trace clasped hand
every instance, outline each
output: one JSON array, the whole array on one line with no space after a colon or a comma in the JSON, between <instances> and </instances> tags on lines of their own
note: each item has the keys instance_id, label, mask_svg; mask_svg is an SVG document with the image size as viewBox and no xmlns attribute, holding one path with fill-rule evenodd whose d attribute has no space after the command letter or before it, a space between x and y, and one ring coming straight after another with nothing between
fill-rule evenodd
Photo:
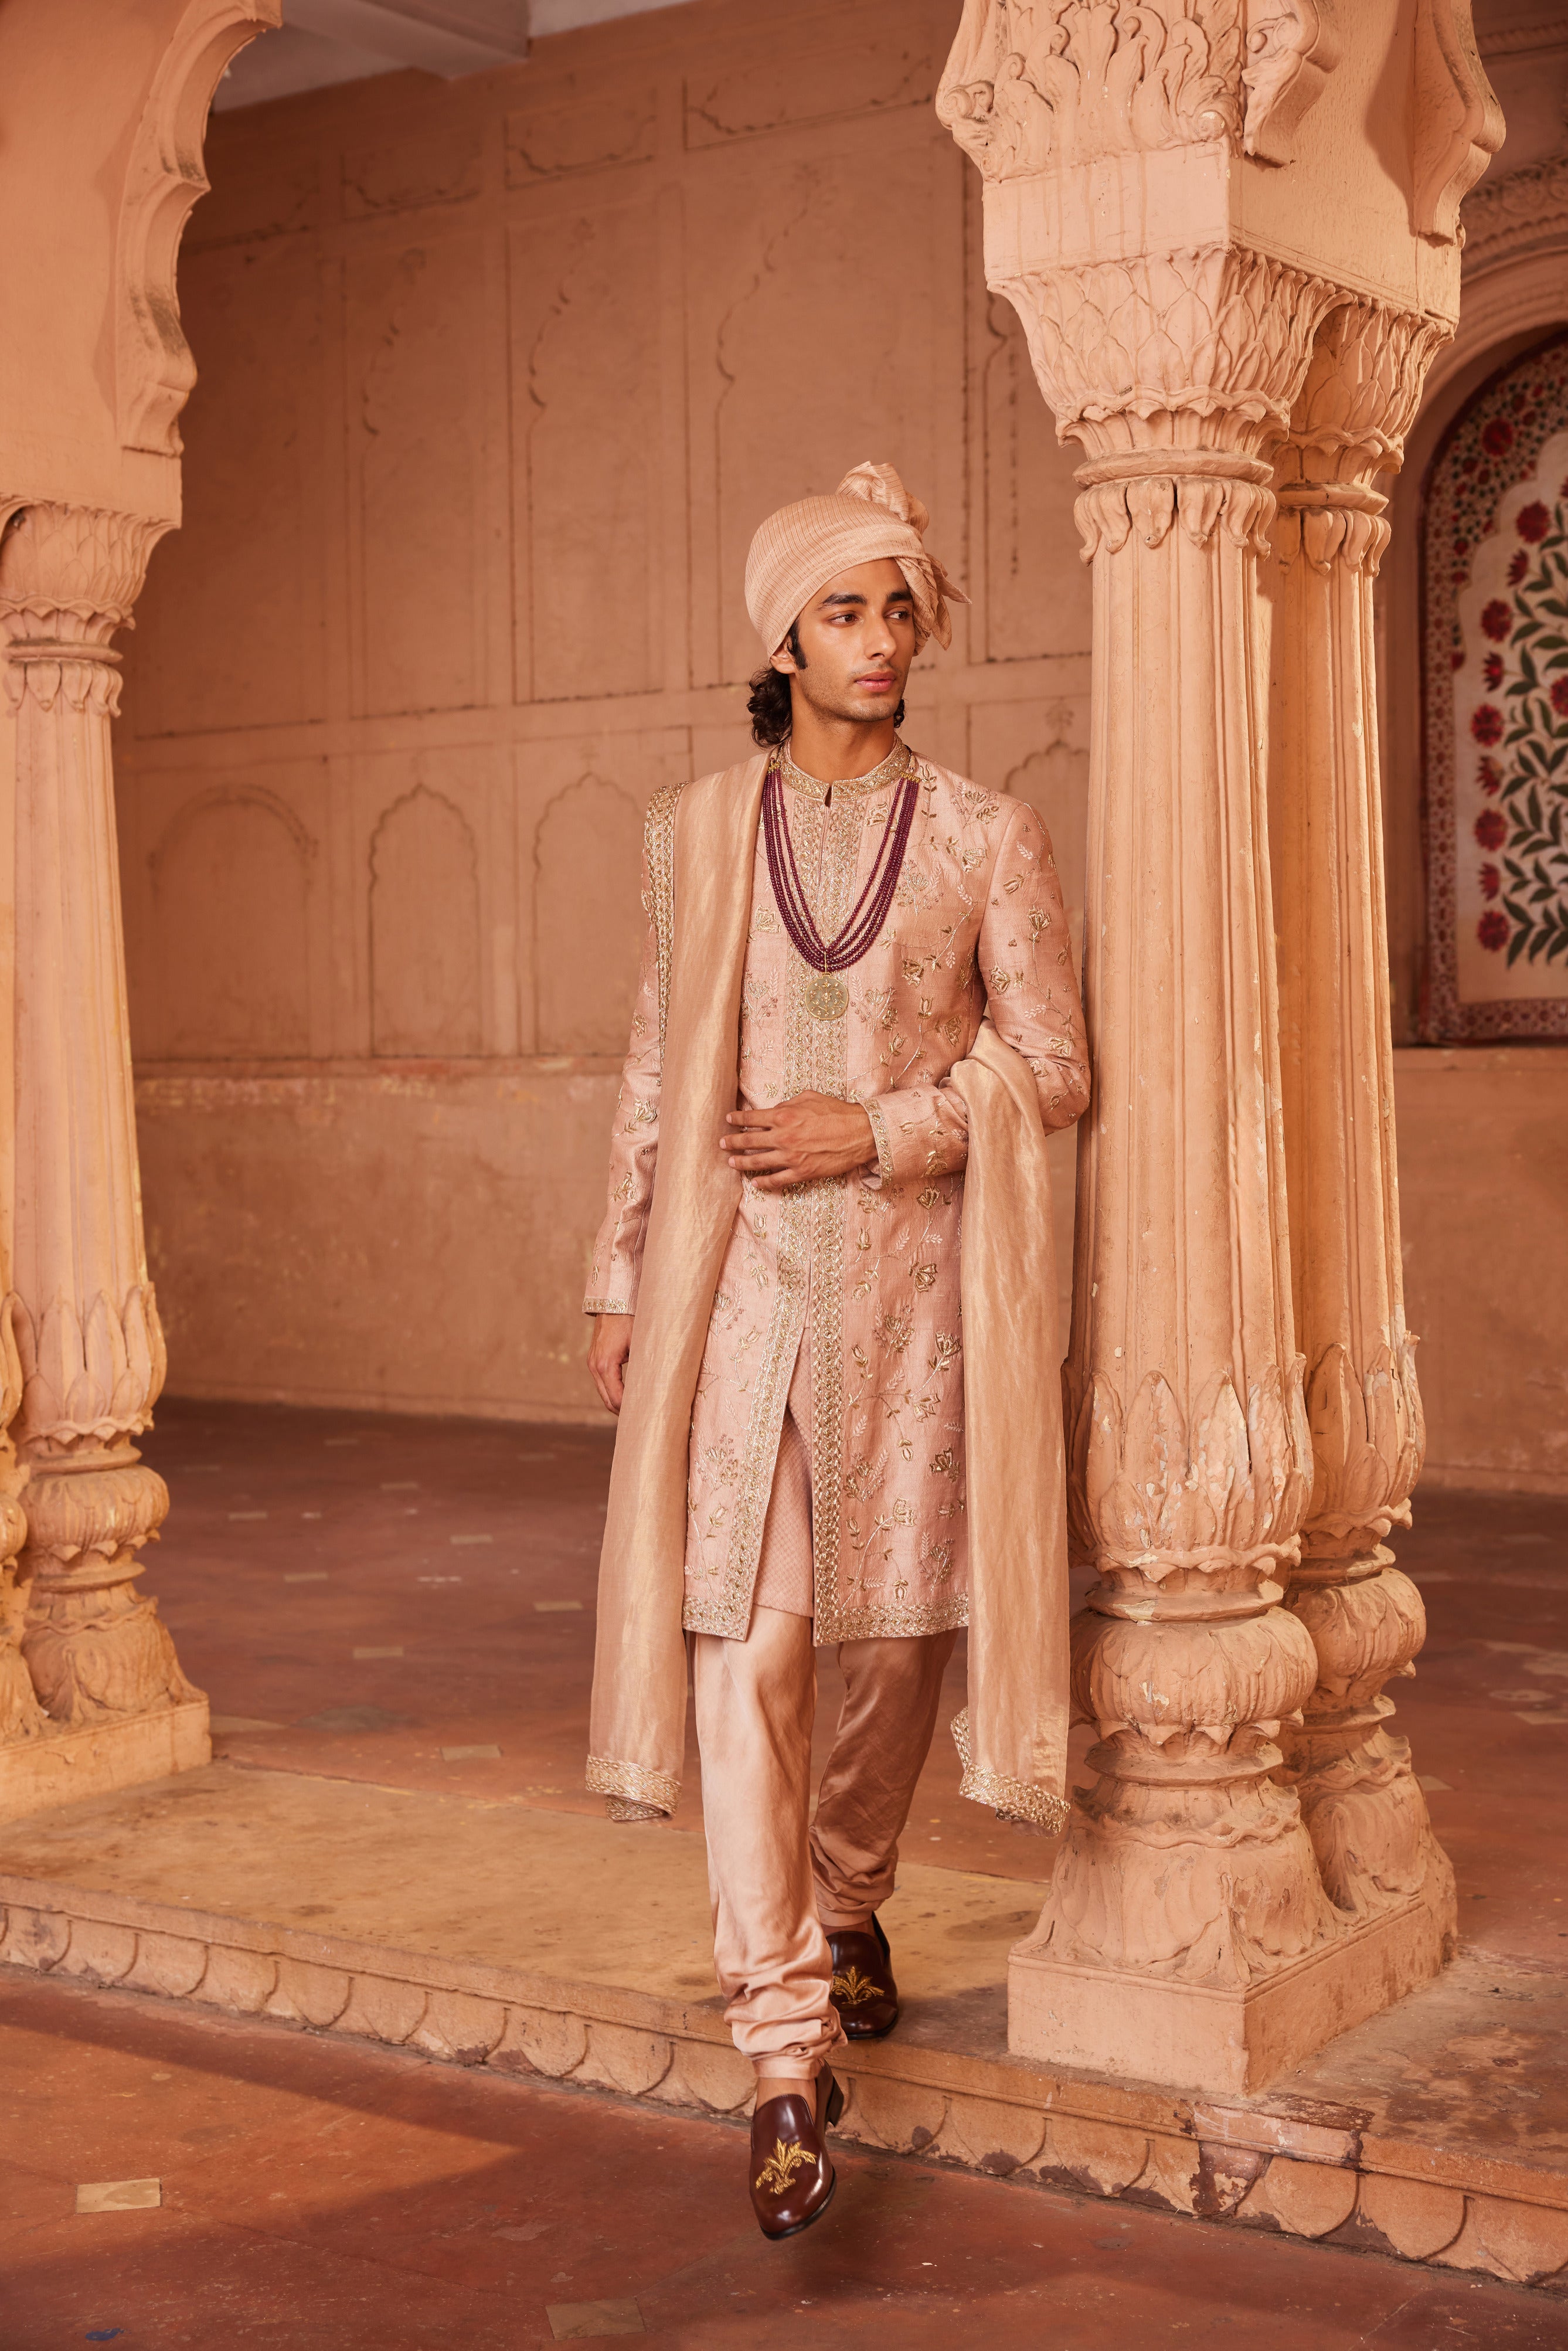
<instances>
[{"instance_id":1,"label":"clasped hand","mask_svg":"<svg viewBox=\"0 0 1568 2351\"><path fill-rule=\"evenodd\" d=\"M803 1182L852 1174L877 1161L876 1143L868 1114L862 1105L810 1091L778 1105L729 1112L719 1146L731 1165L763 1192L779 1192Z\"/></svg>"}]
</instances>

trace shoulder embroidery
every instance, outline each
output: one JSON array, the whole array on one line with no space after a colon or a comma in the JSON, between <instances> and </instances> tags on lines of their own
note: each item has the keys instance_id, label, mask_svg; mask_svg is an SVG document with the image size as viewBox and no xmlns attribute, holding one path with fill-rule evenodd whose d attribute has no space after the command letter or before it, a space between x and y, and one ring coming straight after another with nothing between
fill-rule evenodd
<instances>
[{"instance_id":1,"label":"shoulder embroidery","mask_svg":"<svg viewBox=\"0 0 1568 2351\"><path fill-rule=\"evenodd\" d=\"M684 784L664 787L650 799L645 819L645 839L657 940L660 1043L662 1054L667 1021L673 944L673 918L674 841L676 810Z\"/></svg>"}]
</instances>

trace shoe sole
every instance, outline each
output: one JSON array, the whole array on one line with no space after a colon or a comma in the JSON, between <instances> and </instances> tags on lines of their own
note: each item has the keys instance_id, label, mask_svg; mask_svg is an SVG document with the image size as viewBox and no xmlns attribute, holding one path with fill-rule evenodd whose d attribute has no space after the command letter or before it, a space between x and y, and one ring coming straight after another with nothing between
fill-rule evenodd
<instances>
[{"instance_id":1,"label":"shoe sole","mask_svg":"<svg viewBox=\"0 0 1568 2351\"><path fill-rule=\"evenodd\" d=\"M887 2025L874 2030L852 2027L841 2017L841 2022L846 2040L852 2042L876 2041L888 2037L900 2021L901 2011Z\"/></svg>"}]
</instances>

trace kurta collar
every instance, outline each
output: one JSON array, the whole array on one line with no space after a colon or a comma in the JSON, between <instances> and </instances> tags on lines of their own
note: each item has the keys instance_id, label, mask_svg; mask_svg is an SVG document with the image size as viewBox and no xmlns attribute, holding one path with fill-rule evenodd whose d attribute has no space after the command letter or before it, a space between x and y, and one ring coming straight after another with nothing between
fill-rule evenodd
<instances>
[{"instance_id":1,"label":"kurta collar","mask_svg":"<svg viewBox=\"0 0 1568 2351\"><path fill-rule=\"evenodd\" d=\"M810 775L791 760L787 747L780 747L773 753L773 762L786 786L808 798L821 801L831 792L852 798L869 796L897 783L915 769L915 759L901 738L895 738L894 747L886 759L868 774L857 778L837 778L823 781Z\"/></svg>"}]
</instances>

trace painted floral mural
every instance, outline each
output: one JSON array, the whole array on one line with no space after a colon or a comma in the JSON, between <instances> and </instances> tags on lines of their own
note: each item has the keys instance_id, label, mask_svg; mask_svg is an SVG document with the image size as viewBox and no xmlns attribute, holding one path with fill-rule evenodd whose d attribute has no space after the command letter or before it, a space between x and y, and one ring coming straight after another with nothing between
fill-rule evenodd
<instances>
[{"instance_id":1,"label":"painted floral mural","mask_svg":"<svg viewBox=\"0 0 1568 2351\"><path fill-rule=\"evenodd\" d=\"M1426 828L1429 903L1429 968L1423 1030L1433 1040L1568 1035L1568 337L1561 336L1520 359L1480 388L1449 429L1429 473L1424 513Z\"/></svg>"}]
</instances>

